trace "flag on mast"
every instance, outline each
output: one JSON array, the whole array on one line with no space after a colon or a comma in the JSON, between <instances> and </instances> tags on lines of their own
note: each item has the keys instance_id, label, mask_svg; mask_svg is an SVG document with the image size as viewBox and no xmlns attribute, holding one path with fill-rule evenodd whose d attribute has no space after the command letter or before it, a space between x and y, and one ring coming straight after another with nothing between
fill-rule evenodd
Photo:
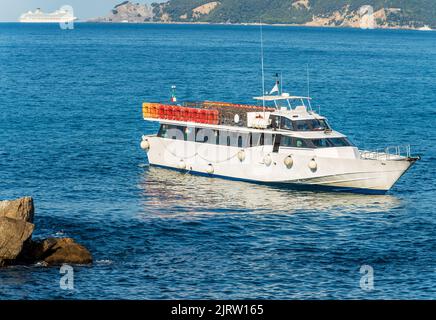
<instances>
[{"instance_id":1,"label":"flag on mast","mask_svg":"<svg viewBox=\"0 0 436 320\"><path fill-rule=\"evenodd\" d=\"M176 91L176 87L174 84L171 88L171 97L170 101L174 103L177 102Z\"/></svg>"},{"instance_id":2,"label":"flag on mast","mask_svg":"<svg viewBox=\"0 0 436 320\"><path fill-rule=\"evenodd\" d=\"M276 92L279 93L279 81L276 81L276 82L274 86L270 92L269 94L271 95L272 94Z\"/></svg>"}]
</instances>

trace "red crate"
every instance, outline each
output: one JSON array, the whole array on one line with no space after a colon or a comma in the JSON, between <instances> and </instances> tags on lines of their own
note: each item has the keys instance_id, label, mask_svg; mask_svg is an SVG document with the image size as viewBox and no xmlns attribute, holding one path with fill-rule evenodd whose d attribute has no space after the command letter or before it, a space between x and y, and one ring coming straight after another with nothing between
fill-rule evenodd
<instances>
[{"instance_id":1,"label":"red crate","mask_svg":"<svg viewBox=\"0 0 436 320\"><path fill-rule=\"evenodd\" d=\"M208 123L208 111L203 109L199 109L198 112L198 122L203 123Z\"/></svg>"},{"instance_id":2,"label":"red crate","mask_svg":"<svg viewBox=\"0 0 436 320\"><path fill-rule=\"evenodd\" d=\"M188 110L188 114L187 121L190 122L196 122L196 110L198 109L190 108Z\"/></svg>"},{"instance_id":3,"label":"red crate","mask_svg":"<svg viewBox=\"0 0 436 320\"><path fill-rule=\"evenodd\" d=\"M167 119L172 120L174 120L174 106L167 106L166 111L166 115Z\"/></svg>"},{"instance_id":4,"label":"red crate","mask_svg":"<svg viewBox=\"0 0 436 320\"><path fill-rule=\"evenodd\" d=\"M158 105L150 105L149 110L149 117L152 118L156 118Z\"/></svg>"},{"instance_id":5,"label":"red crate","mask_svg":"<svg viewBox=\"0 0 436 320\"><path fill-rule=\"evenodd\" d=\"M181 118L181 107L175 106L173 108L173 120L182 121L184 121Z\"/></svg>"},{"instance_id":6,"label":"red crate","mask_svg":"<svg viewBox=\"0 0 436 320\"><path fill-rule=\"evenodd\" d=\"M166 113L165 107L167 106L164 105L159 105L157 109L157 117L161 119L165 119Z\"/></svg>"},{"instance_id":7,"label":"red crate","mask_svg":"<svg viewBox=\"0 0 436 320\"><path fill-rule=\"evenodd\" d=\"M218 124L219 122L219 111L217 110L211 110L210 113L211 111L211 115L210 122L208 123L214 124Z\"/></svg>"},{"instance_id":8,"label":"red crate","mask_svg":"<svg viewBox=\"0 0 436 320\"><path fill-rule=\"evenodd\" d=\"M181 121L188 121L189 117L189 111L188 109L190 108L182 107L180 109L180 117Z\"/></svg>"}]
</instances>

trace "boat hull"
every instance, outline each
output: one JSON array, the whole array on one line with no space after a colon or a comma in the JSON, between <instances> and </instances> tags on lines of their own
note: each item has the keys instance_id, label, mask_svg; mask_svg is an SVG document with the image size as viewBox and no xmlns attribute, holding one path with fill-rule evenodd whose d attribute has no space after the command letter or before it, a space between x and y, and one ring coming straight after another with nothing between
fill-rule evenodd
<instances>
[{"instance_id":1,"label":"boat hull","mask_svg":"<svg viewBox=\"0 0 436 320\"><path fill-rule=\"evenodd\" d=\"M145 137L149 143L148 157L150 165L174 169L194 174L284 187L304 189L317 189L381 194L386 193L411 166L416 160L405 158L394 160L361 159L356 148L339 148L335 150L317 150L280 149L274 153L271 146L265 146L242 149L237 147L216 145L166 139L154 136ZM292 157L292 166L286 165L286 157ZM239 154L243 149L243 157Z\"/></svg>"}]
</instances>

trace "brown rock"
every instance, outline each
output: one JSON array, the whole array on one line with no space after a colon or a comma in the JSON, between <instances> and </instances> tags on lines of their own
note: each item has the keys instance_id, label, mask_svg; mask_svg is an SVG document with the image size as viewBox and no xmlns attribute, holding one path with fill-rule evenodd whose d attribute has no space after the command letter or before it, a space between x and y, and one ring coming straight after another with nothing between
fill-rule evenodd
<instances>
[{"instance_id":1,"label":"brown rock","mask_svg":"<svg viewBox=\"0 0 436 320\"><path fill-rule=\"evenodd\" d=\"M34 225L25 221L21 220L14 219L4 216L0 218L0 266L6 264L8 260L14 260L21 252L24 244L31 236L34 229Z\"/></svg>"},{"instance_id":2,"label":"brown rock","mask_svg":"<svg viewBox=\"0 0 436 320\"><path fill-rule=\"evenodd\" d=\"M34 210L33 199L30 197L25 197L15 200L10 200L0 201L0 217L6 217L19 220L24 220L22 221L33 223L34 214Z\"/></svg>"},{"instance_id":3,"label":"brown rock","mask_svg":"<svg viewBox=\"0 0 436 320\"><path fill-rule=\"evenodd\" d=\"M90 253L87 249L70 238L49 238L41 241L32 242L26 247L24 260L43 261L50 265L57 265L65 263L68 264L88 264L92 263L92 257Z\"/></svg>"},{"instance_id":4,"label":"brown rock","mask_svg":"<svg viewBox=\"0 0 436 320\"><path fill-rule=\"evenodd\" d=\"M40 241L32 241L31 238L34 227L33 223L34 213L33 199L29 196L21 199L6 201L0 201L0 267L11 264L24 263L34 263L40 261L44 262L48 265L66 264L87 264L92 263L92 257L89 251L84 247L69 238L51 238Z\"/></svg>"}]
</instances>

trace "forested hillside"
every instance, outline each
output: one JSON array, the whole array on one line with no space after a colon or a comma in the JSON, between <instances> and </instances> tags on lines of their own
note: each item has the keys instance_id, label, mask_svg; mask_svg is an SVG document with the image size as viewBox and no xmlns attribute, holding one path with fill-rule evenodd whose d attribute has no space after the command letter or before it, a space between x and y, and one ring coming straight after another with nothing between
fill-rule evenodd
<instances>
[{"instance_id":1,"label":"forested hillside","mask_svg":"<svg viewBox=\"0 0 436 320\"><path fill-rule=\"evenodd\" d=\"M170 0L162 3L154 3L150 6L143 4L136 4L126 1L117 6L108 16L96 19L96 21L117 22L198 22L221 23L258 23L260 20L265 23L278 24L292 24L320 26L360 27L362 13L359 8L369 4L373 9L373 16L378 27L385 28L420 28L426 26L436 29L436 0L221 0L217 1L205 0Z\"/></svg>"}]
</instances>

